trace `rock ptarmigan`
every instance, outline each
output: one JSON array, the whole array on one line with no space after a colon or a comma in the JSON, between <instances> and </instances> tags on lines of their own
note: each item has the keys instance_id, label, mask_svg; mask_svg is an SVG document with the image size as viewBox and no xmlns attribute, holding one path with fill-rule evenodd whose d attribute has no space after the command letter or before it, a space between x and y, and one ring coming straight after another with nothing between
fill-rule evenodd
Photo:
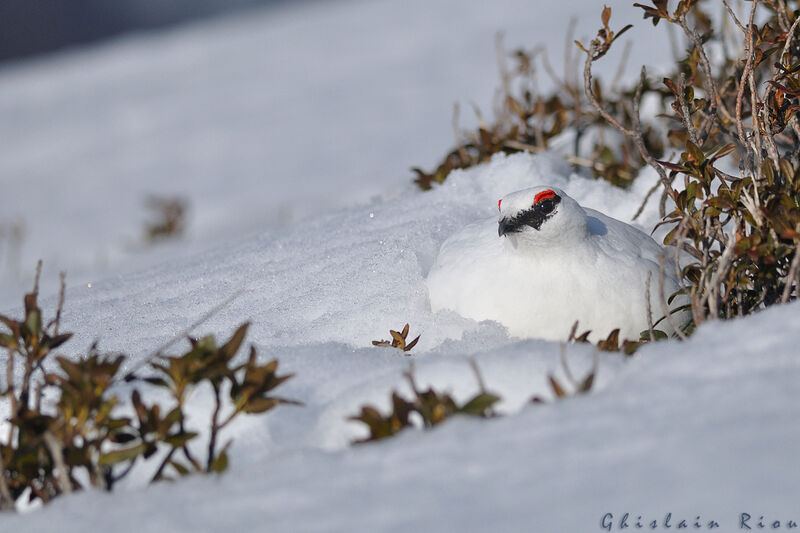
<instances>
[{"instance_id":1,"label":"rock ptarmigan","mask_svg":"<svg viewBox=\"0 0 800 533\"><path fill-rule=\"evenodd\" d=\"M613 329L620 328L620 339L638 339L641 332L648 329L645 289L648 271L651 275L650 292L651 310L654 322L663 316L659 291L659 257L666 251L649 236L632 226L580 205L561 190L553 187L534 187L507 195L498 202L500 216L469 225L445 241L427 279L432 310L450 309L465 317L477 320L493 320L505 325L512 336L566 340L575 321L579 321L579 333L591 329L590 341L605 338ZM679 289L673 259L668 257L664 271L664 292L667 298ZM674 324L683 325L688 319L687 311L672 314ZM656 327L670 335L674 333L667 320L662 320ZM686 303L686 297L679 296L669 305L673 309Z\"/></svg>"}]
</instances>

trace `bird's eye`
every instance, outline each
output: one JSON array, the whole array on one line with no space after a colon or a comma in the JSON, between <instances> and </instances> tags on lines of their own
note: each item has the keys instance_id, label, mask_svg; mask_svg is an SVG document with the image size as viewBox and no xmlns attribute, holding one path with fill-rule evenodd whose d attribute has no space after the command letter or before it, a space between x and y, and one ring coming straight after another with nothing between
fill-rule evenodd
<instances>
[{"instance_id":1,"label":"bird's eye","mask_svg":"<svg viewBox=\"0 0 800 533\"><path fill-rule=\"evenodd\" d=\"M548 214L554 210L556 204L552 198L549 198L542 200L535 205L535 207L539 212L544 214Z\"/></svg>"}]
</instances>

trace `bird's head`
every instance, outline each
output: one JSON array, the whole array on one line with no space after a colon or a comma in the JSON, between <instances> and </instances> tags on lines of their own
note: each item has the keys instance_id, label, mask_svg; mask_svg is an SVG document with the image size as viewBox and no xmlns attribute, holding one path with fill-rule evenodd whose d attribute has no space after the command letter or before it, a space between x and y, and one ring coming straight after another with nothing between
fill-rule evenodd
<instances>
[{"instance_id":1,"label":"bird's head","mask_svg":"<svg viewBox=\"0 0 800 533\"><path fill-rule=\"evenodd\" d=\"M497 203L500 212L498 230L499 237L508 237L516 245L522 243L531 243L540 244L550 242L569 242L585 236L587 232L586 214L577 202L568 196L562 190L552 187L545 186L526 189L506 195Z\"/></svg>"}]
</instances>

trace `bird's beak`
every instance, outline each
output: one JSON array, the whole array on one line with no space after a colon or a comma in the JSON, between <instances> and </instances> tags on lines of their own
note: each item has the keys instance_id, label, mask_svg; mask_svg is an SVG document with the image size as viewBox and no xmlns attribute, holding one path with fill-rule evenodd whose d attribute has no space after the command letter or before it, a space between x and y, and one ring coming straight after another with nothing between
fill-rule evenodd
<instances>
[{"instance_id":1,"label":"bird's beak","mask_svg":"<svg viewBox=\"0 0 800 533\"><path fill-rule=\"evenodd\" d=\"M509 222L507 218L503 217L499 222L498 229L498 236L501 237L508 233L512 231L512 226Z\"/></svg>"}]
</instances>

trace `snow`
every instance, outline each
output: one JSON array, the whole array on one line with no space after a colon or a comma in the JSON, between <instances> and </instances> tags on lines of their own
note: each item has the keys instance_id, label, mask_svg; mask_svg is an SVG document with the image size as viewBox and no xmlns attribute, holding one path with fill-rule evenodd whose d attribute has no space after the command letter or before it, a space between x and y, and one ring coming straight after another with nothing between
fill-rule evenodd
<instances>
[{"instance_id":1,"label":"snow","mask_svg":"<svg viewBox=\"0 0 800 533\"><path fill-rule=\"evenodd\" d=\"M296 414L287 409L268 416L268 428L260 426L238 437L231 471L216 480L199 478L111 495L84 494L62 499L43 511L21 517L3 518L10 530L41 530L55 517L64 517L63 530L74 531L107 521L122 531L136 531L144 519L154 531L220 530L230 527L301 531L360 530L516 530L535 526L537 531L580 531L598 529L602 514L628 512L661 519L667 512L692 520L699 514L734 529L740 512L791 519L799 483L792 444L798 437L795 421L800 412L792 393L800 373L795 347L799 306L776 308L746 320L704 327L685 345L664 343L645 348L632 360L620 365L616 355L602 358L600 390L590 396L546 406L521 405L516 399L512 416L490 421L456 419L429 433L409 431L382 443L330 451L304 446L273 451L273 442L289 436L272 428L291 425ZM483 351L477 358L490 389L506 394L513 389L543 392L542 372L555 365L557 345L528 340ZM339 359L334 367L350 370L353 363L365 371L361 378L361 399L377 400L390 385L399 383L403 357L364 349L353 351L328 345L315 348ZM462 356L426 353L416 359L421 380L443 386L460 382L459 390L473 386ZM308 378L300 374L291 389L296 396ZM589 356L586 347L574 346L569 354ZM319 409L316 398L303 411ZM315 387L340 387L320 380ZM338 402L357 404L345 395ZM760 330L760 338L752 339L752 329ZM381 376L369 370L387 371Z\"/></svg>"},{"instance_id":2,"label":"snow","mask_svg":"<svg viewBox=\"0 0 800 533\"><path fill-rule=\"evenodd\" d=\"M243 320L253 320L249 336L263 358L279 357L282 371L297 373L279 391L306 404L240 420L227 434L235 438L227 474L148 486L144 467L112 494L86 492L61 498L45 508L22 515L0 515L0 528L12 531L84 531L105 524L119 532L253 530L598 531L603 514L714 519L728 529L738 528L738 512L795 520L799 476L795 452L800 408L794 394L800 371L796 350L800 305L791 303L733 322L704 324L688 342L667 341L644 347L631 359L602 353L596 389L586 396L540 406L527 403L533 395L549 397L548 372L560 373L558 343L510 338L500 325L430 311L424 280L443 241L466 224L496 214L497 200L508 192L543 184L558 187L584 205L629 222L656 177L646 170L629 191L577 176L556 154L497 156L487 165L454 173L443 186L425 194L412 188L406 166L432 163L450 145L450 106L454 98L488 103L496 77L491 43L495 29L507 29L509 43L530 43L531 34L562 41L560 28L572 9L596 10L593 2L570 4L422 2L346 1L291 6L124 40L0 72L1 213L23 215L29 231L20 264L45 257L44 307L54 308L54 272L67 267L69 287L62 330L77 332L63 350L73 357L97 338L103 350L124 351L138 362L210 308L239 291L243 293L198 330L226 336ZM402 375L413 359L418 381L465 399L478 390L468 359L477 361L489 390L502 395L501 418L490 420L453 419L429 432L408 430L387 441L351 447L350 442L365 435L362 425L346 420L367 402L386 409L392 388L409 392ZM126 244L138 237L141 194L167 190L188 196L194 209L186 241L132 252ZM407 322L421 338L412 357L369 345ZM18 316L24 279L2 278L1 312ZM593 348L571 344L566 353L576 375L591 368ZM191 400L193 422L208 412L209 393L201 388ZM647 232L659 218L653 201L635 223ZM653 50L634 50L633 64Z\"/></svg>"}]
</instances>

